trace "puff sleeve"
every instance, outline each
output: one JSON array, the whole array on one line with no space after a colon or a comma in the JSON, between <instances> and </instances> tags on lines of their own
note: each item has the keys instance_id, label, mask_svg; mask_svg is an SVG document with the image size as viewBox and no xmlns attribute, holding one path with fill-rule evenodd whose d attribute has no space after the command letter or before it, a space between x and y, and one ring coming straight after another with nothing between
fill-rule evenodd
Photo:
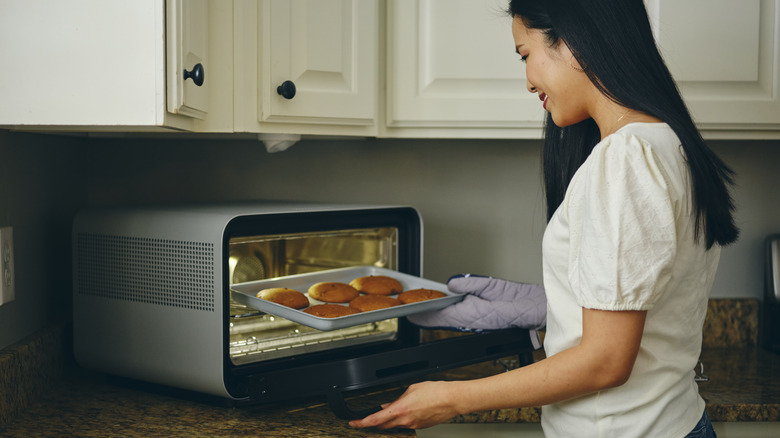
<instances>
[{"instance_id":1,"label":"puff sleeve","mask_svg":"<svg viewBox=\"0 0 780 438\"><path fill-rule=\"evenodd\" d=\"M568 277L578 304L585 308L605 310L650 310L663 294L670 280L677 247L677 239L674 191L670 189L662 164L653 152L651 145L634 136L622 134L613 134L595 148L586 163L574 177L570 186L571 193L567 207L571 232Z\"/></svg>"}]
</instances>

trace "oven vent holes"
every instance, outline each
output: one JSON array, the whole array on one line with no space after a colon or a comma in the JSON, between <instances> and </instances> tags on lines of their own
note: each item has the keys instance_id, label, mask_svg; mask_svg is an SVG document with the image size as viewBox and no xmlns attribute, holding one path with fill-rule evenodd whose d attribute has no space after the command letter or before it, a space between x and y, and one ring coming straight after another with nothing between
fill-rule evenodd
<instances>
[{"instance_id":1,"label":"oven vent holes","mask_svg":"<svg viewBox=\"0 0 780 438\"><path fill-rule=\"evenodd\" d=\"M78 294L105 298L214 312L215 298L214 245L209 243L80 233L77 237L77 262L76 285Z\"/></svg>"}]
</instances>

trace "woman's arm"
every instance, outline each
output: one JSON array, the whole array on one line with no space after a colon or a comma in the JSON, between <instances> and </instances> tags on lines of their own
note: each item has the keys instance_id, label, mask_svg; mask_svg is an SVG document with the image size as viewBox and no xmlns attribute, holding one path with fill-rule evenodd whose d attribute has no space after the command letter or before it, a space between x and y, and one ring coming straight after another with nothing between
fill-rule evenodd
<instances>
[{"instance_id":1,"label":"woman's arm","mask_svg":"<svg viewBox=\"0 0 780 438\"><path fill-rule=\"evenodd\" d=\"M638 353L646 316L646 311L608 311L583 309L583 336L580 344L533 364L504 373L476 380L445 382L426 382L410 386L398 400L383 406L383 410L360 420L349 422L354 427L377 427L381 428L404 427L417 429L433 426L457 415L483 410L537 406L563 401L624 384L629 377Z\"/></svg>"}]
</instances>

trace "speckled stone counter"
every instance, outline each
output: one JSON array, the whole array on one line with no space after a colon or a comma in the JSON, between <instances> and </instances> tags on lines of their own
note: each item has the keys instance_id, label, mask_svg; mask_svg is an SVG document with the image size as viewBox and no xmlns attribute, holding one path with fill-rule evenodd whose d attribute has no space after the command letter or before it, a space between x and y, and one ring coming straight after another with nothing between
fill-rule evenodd
<instances>
[{"instance_id":1,"label":"speckled stone counter","mask_svg":"<svg viewBox=\"0 0 780 438\"><path fill-rule=\"evenodd\" d=\"M57 384L72 361L71 338L65 326L58 325L39 332L10 347L0 350L0 428L14 418L28 406L37 400L49 388Z\"/></svg>"},{"instance_id":2,"label":"speckled stone counter","mask_svg":"<svg viewBox=\"0 0 780 438\"><path fill-rule=\"evenodd\" d=\"M707 413L713 421L727 422L744 421L780 421L780 355L755 347L742 348L722 347L720 348L707 348L703 351L701 359L705 366L705 375L709 377L709 381L699 383L700 393L706 402Z\"/></svg>"},{"instance_id":3,"label":"speckled stone counter","mask_svg":"<svg viewBox=\"0 0 780 438\"><path fill-rule=\"evenodd\" d=\"M337 419L320 400L306 400L274 406L259 406L235 408L217 406L130 388L124 385L115 384L102 375L77 370L30 407L5 429L0 428L0 437L54 437L67 436L90 437L220 437L237 436L273 438L290 437L362 437L415 436L414 431L398 430L386 432L375 430L365 431L351 428L345 420ZM384 390L361 396L363 403L372 399L391 398L399 394L397 390ZM362 400L351 400L351 404Z\"/></svg>"},{"instance_id":4,"label":"speckled stone counter","mask_svg":"<svg viewBox=\"0 0 780 438\"><path fill-rule=\"evenodd\" d=\"M703 338L702 342L704 347L748 347L758 345L758 339L759 311L760 303L757 299L711 299L708 303L708 308L702 332Z\"/></svg>"},{"instance_id":5,"label":"speckled stone counter","mask_svg":"<svg viewBox=\"0 0 780 438\"><path fill-rule=\"evenodd\" d=\"M64 328L54 328L0 352L0 436L19 437L92 436L131 437L183 436L194 437L248 436L277 437L358 437L415 436L412 431L354 430L331 412L322 399L304 399L272 406L231 407L217 406L137 388L99 374L79 369L60 357L68 343ZM707 403L707 411L713 421L725 422L744 421L780 421L780 355L756 347L757 300L712 300L705 325L704 350L701 358L710 381L699 383L700 391ZM457 417L451 421L458 423L496 423L539 422L540 408L489 410ZM469 379L495 374L504 371L503 365L490 362L431 375L430 379ZM368 390L351 398L348 402L354 407L367 407L393 400L404 390L401 386Z\"/></svg>"},{"instance_id":6,"label":"speckled stone counter","mask_svg":"<svg viewBox=\"0 0 780 438\"><path fill-rule=\"evenodd\" d=\"M158 437L162 436L213 437L235 436L290 437L365 437L415 436L412 431L400 430L384 431L351 429L346 422L334 416L322 399L305 399L273 406L257 406L233 408L212 405L138 389L114 382L103 375L76 369L22 413L4 429L0 427L0 436L17 437L39 436L44 437L70 436L91 437ZM755 348L707 348L702 356L709 382L700 383L700 392L707 402L707 410L713 421L780 421L780 381L774 376L780 376L780 355ZM496 423L539 422L540 408L487 411L456 417L454 423ZM386 388L369 391L348 400L351 405L372 406L391 400L400 395L402 388ZM502 371L502 366L486 363L439 374L431 377L453 379L474 378Z\"/></svg>"}]
</instances>

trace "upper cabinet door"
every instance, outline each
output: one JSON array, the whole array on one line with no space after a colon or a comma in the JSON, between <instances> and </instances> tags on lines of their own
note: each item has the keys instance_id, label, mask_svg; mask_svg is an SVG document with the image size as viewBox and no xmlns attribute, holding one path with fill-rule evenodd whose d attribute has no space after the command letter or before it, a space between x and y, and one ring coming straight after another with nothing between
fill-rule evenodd
<instances>
[{"instance_id":1,"label":"upper cabinet door","mask_svg":"<svg viewBox=\"0 0 780 438\"><path fill-rule=\"evenodd\" d=\"M0 126L22 129L77 131L153 131L168 130L228 132L233 130L232 2L217 0L145 0L123 1L86 0L22 0L1 2L0 11ZM198 87L192 79L184 79L184 71L194 74L196 64L203 66L203 85ZM218 62L210 70L206 54L210 48ZM210 38L207 29L222 29ZM209 101L212 109L206 118Z\"/></svg>"},{"instance_id":2,"label":"upper cabinet door","mask_svg":"<svg viewBox=\"0 0 780 438\"><path fill-rule=\"evenodd\" d=\"M704 131L727 130L749 130L780 129L780 0L684 0L645 0L650 20L663 55L697 123Z\"/></svg>"},{"instance_id":3,"label":"upper cabinet door","mask_svg":"<svg viewBox=\"0 0 780 438\"><path fill-rule=\"evenodd\" d=\"M507 6L506 0L388 0L387 89L386 136L500 137L523 138L541 137L544 113L537 97L526 91L525 69L514 53L510 18L503 12ZM650 20L661 50L699 127L707 137L777 138L780 134L780 0L646 0Z\"/></svg>"},{"instance_id":4,"label":"upper cabinet door","mask_svg":"<svg viewBox=\"0 0 780 438\"><path fill-rule=\"evenodd\" d=\"M166 27L168 69L167 74L167 108L169 112L204 119L208 109L209 68L208 57L208 0L166 0Z\"/></svg>"},{"instance_id":5,"label":"upper cabinet door","mask_svg":"<svg viewBox=\"0 0 780 438\"><path fill-rule=\"evenodd\" d=\"M29 1L3 1L0 9L0 125L28 127L33 126L137 126L162 124L164 119L164 83L162 79L163 66L164 5L153 1L109 2L98 0L76 0L65 2L57 0L33 0Z\"/></svg>"},{"instance_id":6,"label":"upper cabinet door","mask_svg":"<svg viewBox=\"0 0 780 438\"><path fill-rule=\"evenodd\" d=\"M354 125L375 125L377 108L378 56L378 9L376 0L266 0L261 3L260 39L261 63L259 94L261 110L258 118L260 122Z\"/></svg>"},{"instance_id":7,"label":"upper cabinet door","mask_svg":"<svg viewBox=\"0 0 780 438\"><path fill-rule=\"evenodd\" d=\"M501 137L540 137L544 111L537 97L526 90L525 68L515 53L511 27L511 17L505 12L508 3L504 0L392 0L388 2L388 90L387 125L391 132L396 128L441 128L436 135L453 136L468 136L468 129L481 128L478 136Z\"/></svg>"}]
</instances>

